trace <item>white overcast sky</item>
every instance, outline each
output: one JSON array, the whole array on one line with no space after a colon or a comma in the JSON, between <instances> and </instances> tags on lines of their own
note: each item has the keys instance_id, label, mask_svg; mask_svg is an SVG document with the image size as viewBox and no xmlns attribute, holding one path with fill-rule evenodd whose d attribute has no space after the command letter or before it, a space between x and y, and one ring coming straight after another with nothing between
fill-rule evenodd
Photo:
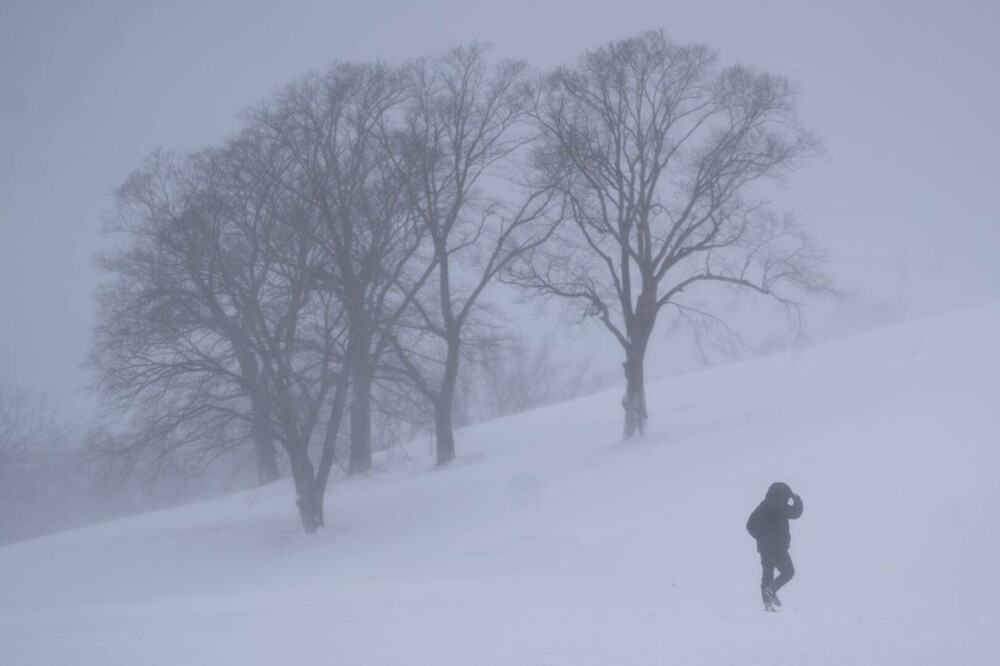
<instances>
[{"instance_id":1,"label":"white overcast sky","mask_svg":"<svg viewBox=\"0 0 1000 666\"><path fill-rule=\"evenodd\" d=\"M101 216L110 206L109 192L156 146L188 151L216 142L236 127L235 113L292 78L336 59L402 59L474 40L492 41L500 54L525 58L542 68L570 61L586 49L648 29L663 28L677 41L706 43L719 49L724 62L741 62L790 77L804 86L802 117L823 138L830 157L796 173L780 201L806 220L831 253L834 273L859 303L905 305L909 317L1000 298L1000 218L996 204L1000 182L1000 1L761 0L472 1L462 0L320 2L214 1L185 2L0 0L0 382L71 396L87 380L79 368L90 344L94 313L92 294L101 277L92 260L101 243ZM838 310L832 306L819 320L836 330Z\"/></svg>"}]
</instances>

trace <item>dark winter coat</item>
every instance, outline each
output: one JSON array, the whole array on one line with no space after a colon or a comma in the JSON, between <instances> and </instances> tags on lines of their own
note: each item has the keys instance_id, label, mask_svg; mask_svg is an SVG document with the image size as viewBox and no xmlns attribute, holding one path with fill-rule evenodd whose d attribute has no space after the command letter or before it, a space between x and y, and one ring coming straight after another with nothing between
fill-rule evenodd
<instances>
[{"instance_id":1,"label":"dark winter coat","mask_svg":"<svg viewBox=\"0 0 1000 666\"><path fill-rule=\"evenodd\" d=\"M789 520L799 518L804 510L801 498L792 492L786 483L776 482L769 487L765 498L751 514L746 525L748 531L757 541L757 552L787 551L790 545L790 537ZM793 500L792 505L788 504L789 499Z\"/></svg>"}]
</instances>

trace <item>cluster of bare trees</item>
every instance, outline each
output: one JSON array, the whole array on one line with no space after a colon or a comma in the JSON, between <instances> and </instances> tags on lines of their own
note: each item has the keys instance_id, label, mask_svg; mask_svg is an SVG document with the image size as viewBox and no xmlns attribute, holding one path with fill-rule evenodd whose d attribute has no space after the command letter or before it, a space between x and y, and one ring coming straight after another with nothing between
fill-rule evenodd
<instances>
[{"instance_id":1,"label":"cluster of bare trees","mask_svg":"<svg viewBox=\"0 0 1000 666\"><path fill-rule=\"evenodd\" d=\"M47 525L41 514L66 512L59 497L51 498L47 496L48 486L55 481L72 483L72 479L58 473L70 466L63 464L73 457L59 448L66 435L66 429L58 419L59 405L49 397L13 387L0 385L0 545L9 541L36 536L46 530Z\"/></svg>"},{"instance_id":2,"label":"cluster of bare trees","mask_svg":"<svg viewBox=\"0 0 1000 666\"><path fill-rule=\"evenodd\" d=\"M625 351L625 437L643 432L646 419L642 364L660 311L669 306L691 316L715 317L682 297L712 282L770 295L794 308L796 295L825 289L816 252L793 220L770 213L758 187L817 150L795 115L795 90L786 80L740 67L720 68L707 47L677 45L651 32L586 54L578 63L538 78L521 61L490 62L486 48L474 45L406 64L338 64L294 82L244 114L241 131L218 146L184 156L155 152L116 192L117 208L108 227L120 244L100 260L115 279L100 292L96 341L89 363L107 403L130 416L130 428L91 438L121 471L172 466L195 473L231 450L252 450L260 484L276 479L287 460L303 525L310 532L323 525L323 494L335 464L359 474L372 466L373 414L389 413L400 422L434 429L438 466L455 457L454 408L463 366L495 340L487 301L490 285L501 280L545 297L557 297L603 323Z\"/></svg>"},{"instance_id":3,"label":"cluster of bare trees","mask_svg":"<svg viewBox=\"0 0 1000 666\"><path fill-rule=\"evenodd\" d=\"M9 483L13 468L22 463L33 453L52 445L61 436L61 427L57 419L58 405L46 396L34 395L26 391L0 385L0 493Z\"/></svg>"}]
</instances>

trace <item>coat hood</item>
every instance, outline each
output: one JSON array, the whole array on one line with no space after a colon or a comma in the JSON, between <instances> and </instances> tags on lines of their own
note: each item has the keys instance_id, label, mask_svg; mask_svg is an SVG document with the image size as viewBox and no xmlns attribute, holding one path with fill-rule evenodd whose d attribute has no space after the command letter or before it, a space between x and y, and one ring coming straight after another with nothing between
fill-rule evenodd
<instances>
[{"instance_id":1,"label":"coat hood","mask_svg":"<svg viewBox=\"0 0 1000 666\"><path fill-rule=\"evenodd\" d=\"M786 504L793 494L791 489L786 483L780 482L776 482L771 484L766 494L765 501L775 504Z\"/></svg>"}]
</instances>

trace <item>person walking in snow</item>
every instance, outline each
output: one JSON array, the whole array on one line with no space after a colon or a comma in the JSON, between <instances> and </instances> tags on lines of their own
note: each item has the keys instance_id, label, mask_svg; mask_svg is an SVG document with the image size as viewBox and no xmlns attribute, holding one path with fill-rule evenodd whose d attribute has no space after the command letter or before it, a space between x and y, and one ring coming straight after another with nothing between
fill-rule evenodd
<instances>
[{"instance_id":1,"label":"person walking in snow","mask_svg":"<svg viewBox=\"0 0 1000 666\"><path fill-rule=\"evenodd\" d=\"M789 554L790 540L789 519L799 519L803 512L803 504L801 499L786 483L774 482L769 488L764 499L751 514L746 525L747 530L757 542L757 550L760 555L762 570L761 592L765 610L772 612L782 604L776 592L790 581L795 573L794 566ZM779 574L777 578L773 577L776 568Z\"/></svg>"}]
</instances>

